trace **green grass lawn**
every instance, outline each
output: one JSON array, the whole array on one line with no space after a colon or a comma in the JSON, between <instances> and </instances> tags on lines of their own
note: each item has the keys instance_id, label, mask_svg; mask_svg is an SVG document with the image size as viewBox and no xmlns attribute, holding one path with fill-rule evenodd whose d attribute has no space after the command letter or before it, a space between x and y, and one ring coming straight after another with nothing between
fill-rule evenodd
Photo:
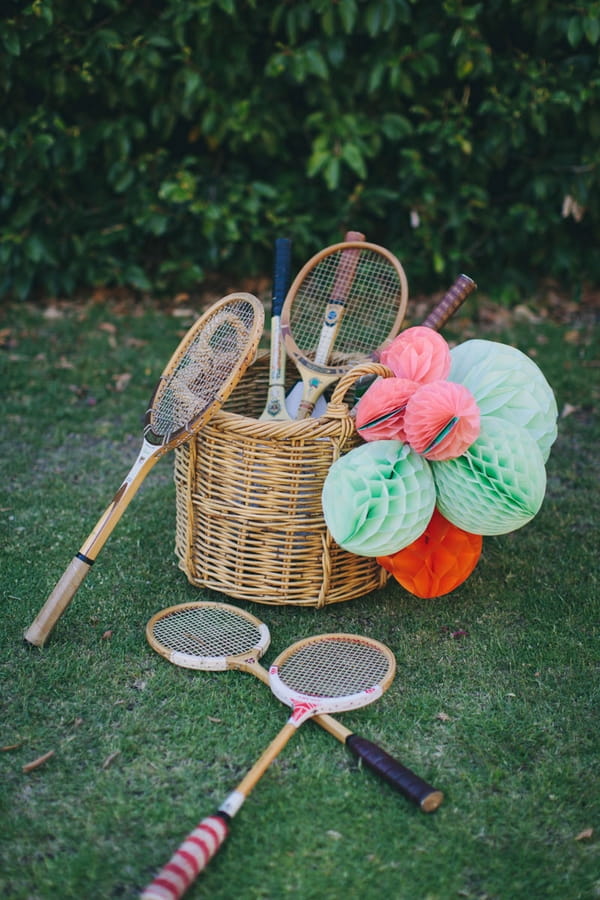
<instances>
[{"instance_id":1,"label":"green grass lawn","mask_svg":"<svg viewBox=\"0 0 600 900\"><path fill-rule=\"evenodd\" d=\"M482 558L473 575L450 596L421 601L393 582L377 593L319 610L247 603L189 585L174 556L175 500L171 456L160 462L145 482L43 650L23 644L22 635L132 465L141 443L141 421L155 380L196 313L149 306L134 308L113 302L46 306L8 305L0 313L1 357L0 558L3 622L1 630L0 895L11 900L135 898L197 821L214 810L285 722L288 712L257 679L238 672L196 673L173 667L148 648L144 624L160 608L186 600L213 599L236 603L266 621L273 639L265 663L298 638L325 631L359 631L387 643L397 657L397 679L379 702L340 717L353 731L375 740L446 793L444 804L427 816L364 768L333 738L309 722L292 740L233 821L230 839L187 895L191 898L271 900L292 896L301 900L447 900L455 897L482 900L586 900L600 896L599 662L598 393L598 328L592 312L572 308L567 322L521 315L486 316L477 293L443 334L453 342L477 335L514 344L535 358L556 392L560 412L559 435L547 465L548 489L540 514L522 530L485 540ZM27 773L22 768L52 750L50 759Z\"/></svg>"}]
</instances>

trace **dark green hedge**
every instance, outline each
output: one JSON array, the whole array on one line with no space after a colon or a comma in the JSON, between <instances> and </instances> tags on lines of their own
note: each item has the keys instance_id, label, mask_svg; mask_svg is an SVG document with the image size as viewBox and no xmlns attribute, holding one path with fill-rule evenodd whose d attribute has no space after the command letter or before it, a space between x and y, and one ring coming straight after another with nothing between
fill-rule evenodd
<instances>
[{"instance_id":1,"label":"dark green hedge","mask_svg":"<svg viewBox=\"0 0 600 900\"><path fill-rule=\"evenodd\" d=\"M245 0L36 0L3 3L0 25L0 294L24 297L40 292L63 295L98 285L125 285L153 293L194 289L211 271L234 276L270 272L272 240L282 233L293 238L296 264L352 226L394 250L405 264L412 292L446 285L461 270L473 275L486 292L508 296L549 276L576 290L584 282L599 283L600 3L541 0Z\"/></svg>"}]
</instances>

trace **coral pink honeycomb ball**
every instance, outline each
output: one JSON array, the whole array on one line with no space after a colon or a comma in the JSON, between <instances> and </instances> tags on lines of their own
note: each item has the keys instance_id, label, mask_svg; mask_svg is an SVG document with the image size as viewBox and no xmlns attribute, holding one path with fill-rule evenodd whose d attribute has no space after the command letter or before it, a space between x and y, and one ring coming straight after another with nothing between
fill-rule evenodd
<instances>
[{"instance_id":1,"label":"coral pink honeycomb ball","mask_svg":"<svg viewBox=\"0 0 600 900\"><path fill-rule=\"evenodd\" d=\"M468 578L478 563L481 554L483 542L482 536L469 533L453 525L436 509L429 523L419 538L405 548L391 555L378 557L377 561L409 592L423 599L435 598L451 592Z\"/></svg>"},{"instance_id":2,"label":"coral pink honeycomb ball","mask_svg":"<svg viewBox=\"0 0 600 900\"><path fill-rule=\"evenodd\" d=\"M425 326L413 326L400 333L387 348L381 351L380 358L381 363L391 369L396 377L408 379L423 384L438 380L444 379L448 376L452 362L449 345L439 333Z\"/></svg>"}]
</instances>

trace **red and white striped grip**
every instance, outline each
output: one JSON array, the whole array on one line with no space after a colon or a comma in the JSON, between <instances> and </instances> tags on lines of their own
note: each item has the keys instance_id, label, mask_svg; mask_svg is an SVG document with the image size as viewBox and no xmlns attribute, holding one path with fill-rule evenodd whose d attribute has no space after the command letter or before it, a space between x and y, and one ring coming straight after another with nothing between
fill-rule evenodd
<instances>
[{"instance_id":1,"label":"red and white striped grip","mask_svg":"<svg viewBox=\"0 0 600 900\"><path fill-rule=\"evenodd\" d=\"M226 817L219 815L213 815L202 820L186 838L168 862L141 894L141 900L178 900L186 891L216 853L227 837L229 830Z\"/></svg>"}]
</instances>

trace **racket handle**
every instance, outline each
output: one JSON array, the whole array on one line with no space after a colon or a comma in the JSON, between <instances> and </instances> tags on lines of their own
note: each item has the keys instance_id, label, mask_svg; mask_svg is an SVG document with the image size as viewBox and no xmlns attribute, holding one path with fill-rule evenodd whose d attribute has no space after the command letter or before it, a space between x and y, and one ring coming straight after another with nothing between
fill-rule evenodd
<instances>
[{"instance_id":1,"label":"racket handle","mask_svg":"<svg viewBox=\"0 0 600 900\"><path fill-rule=\"evenodd\" d=\"M464 301L468 295L477 288L477 284L468 275L460 274L441 300L428 316L422 324L435 330L439 331Z\"/></svg>"},{"instance_id":2,"label":"racket handle","mask_svg":"<svg viewBox=\"0 0 600 900\"><path fill-rule=\"evenodd\" d=\"M423 812L431 812L437 809L443 800L443 793L430 785L375 744L368 740L353 734L346 739L346 744L355 756L359 757L368 767L383 778L410 800L419 806Z\"/></svg>"},{"instance_id":3,"label":"racket handle","mask_svg":"<svg viewBox=\"0 0 600 900\"><path fill-rule=\"evenodd\" d=\"M186 838L168 862L140 895L141 900L178 900L187 890L223 844L229 832L228 822L229 818L226 814L219 813L203 819Z\"/></svg>"},{"instance_id":4,"label":"racket handle","mask_svg":"<svg viewBox=\"0 0 600 900\"><path fill-rule=\"evenodd\" d=\"M289 280L291 257L291 241L287 238L277 238L275 242L275 257L273 287L272 298L272 316L280 316L285 299Z\"/></svg>"},{"instance_id":5,"label":"racket handle","mask_svg":"<svg viewBox=\"0 0 600 900\"><path fill-rule=\"evenodd\" d=\"M87 562L78 555L74 557L36 617L24 634L24 638L30 643L37 646L43 646L52 629L67 607L89 571L93 562L91 559Z\"/></svg>"}]
</instances>

